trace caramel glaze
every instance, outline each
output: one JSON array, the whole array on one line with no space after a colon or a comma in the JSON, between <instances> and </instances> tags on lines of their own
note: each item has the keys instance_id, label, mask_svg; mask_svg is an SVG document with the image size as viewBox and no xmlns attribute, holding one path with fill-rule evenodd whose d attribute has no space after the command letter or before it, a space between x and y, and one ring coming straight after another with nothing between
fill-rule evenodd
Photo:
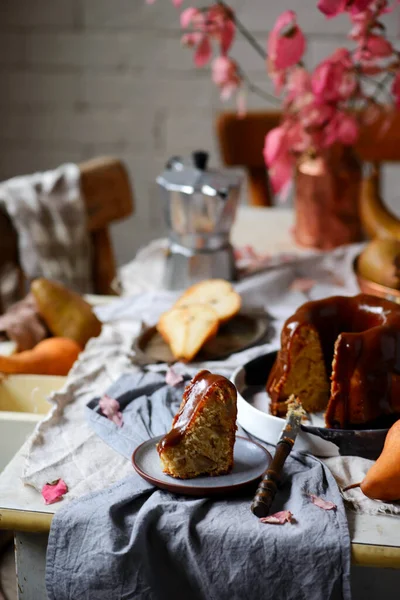
<instances>
[{"instance_id":1,"label":"caramel glaze","mask_svg":"<svg viewBox=\"0 0 400 600\"><path fill-rule=\"evenodd\" d=\"M306 303L298 309L294 315L285 322L281 336L281 347L267 383L267 389L272 401L272 407L282 400L280 395L291 367L290 361L292 345L302 327L314 327L320 338L327 374L331 373L331 392L325 416L327 427L340 428L355 428L363 426L378 426L385 423L388 418L400 417L400 306L390 301L364 294L351 297L338 296Z\"/></svg>"},{"instance_id":2,"label":"caramel glaze","mask_svg":"<svg viewBox=\"0 0 400 600\"><path fill-rule=\"evenodd\" d=\"M183 399L179 410L173 420L171 430L158 442L157 449L159 454L168 447L175 446L180 442L198 413L200 412L212 393L217 387L222 390L226 391L230 398L234 398L235 402L225 402L226 407L230 412L231 418L236 418L236 398L237 394L235 386L228 379L221 375L213 374L207 370L200 370L186 387L183 395Z\"/></svg>"}]
</instances>

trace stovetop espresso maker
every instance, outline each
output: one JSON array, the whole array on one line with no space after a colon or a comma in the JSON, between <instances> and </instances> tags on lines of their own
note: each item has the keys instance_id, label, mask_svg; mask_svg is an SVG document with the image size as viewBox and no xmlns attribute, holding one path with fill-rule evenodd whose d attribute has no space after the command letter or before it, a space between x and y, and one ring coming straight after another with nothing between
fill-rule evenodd
<instances>
[{"instance_id":1,"label":"stovetop espresso maker","mask_svg":"<svg viewBox=\"0 0 400 600\"><path fill-rule=\"evenodd\" d=\"M169 160L164 171L157 179L162 191L167 224L169 229L169 245L163 284L165 288L172 290L181 290L198 281L209 278L223 278L231 281L235 279L235 269L233 251L230 241L230 231L235 218L239 195L241 180L240 175L228 171L207 169L208 153L201 151L197 151L192 154L192 162L186 162L179 157L174 157Z\"/></svg>"}]
</instances>

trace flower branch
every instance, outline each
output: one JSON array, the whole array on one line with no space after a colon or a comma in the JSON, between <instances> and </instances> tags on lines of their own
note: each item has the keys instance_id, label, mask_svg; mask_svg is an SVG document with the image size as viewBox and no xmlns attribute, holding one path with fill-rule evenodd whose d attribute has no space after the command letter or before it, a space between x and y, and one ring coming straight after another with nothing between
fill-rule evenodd
<instances>
[{"instance_id":1,"label":"flower branch","mask_svg":"<svg viewBox=\"0 0 400 600\"><path fill-rule=\"evenodd\" d=\"M265 50L238 18L226 0L216 0L215 4L201 8L188 7L181 13L180 20L184 34L181 43L194 50L194 63L199 68L211 63L212 80L219 87L223 101L236 94L239 99L243 87L269 102L275 102L280 95L282 106L282 123L266 135L264 156L273 190L282 194L287 190L298 160L302 155L315 156L336 144L352 146L358 139L360 127L384 116L384 127L389 126L392 108L400 109L400 54L385 36L385 28L379 20L383 14L390 12L397 0L361 0L318 0L317 8L329 19L346 13L351 25L349 37L355 44L354 50L338 48L312 71L308 71L302 61L306 50L306 40L293 11L287 10L279 16L268 38ZM263 61L274 86L275 97L252 83L244 71L230 55L237 33L244 37ZM180 5L183 0L172 0L175 5ZM380 97L385 97L385 104L380 103ZM367 81L374 90L367 88ZM379 82L377 76L383 76Z\"/></svg>"},{"instance_id":2,"label":"flower branch","mask_svg":"<svg viewBox=\"0 0 400 600\"><path fill-rule=\"evenodd\" d=\"M240 32L258 54L263 60L267 60L267 53L261 45L243 24L236 16L232 11L232 20L235 25L238 32ZM227 9L228 7L224 1L220 0L216 3Z\"/></svg>"}]
</instances>

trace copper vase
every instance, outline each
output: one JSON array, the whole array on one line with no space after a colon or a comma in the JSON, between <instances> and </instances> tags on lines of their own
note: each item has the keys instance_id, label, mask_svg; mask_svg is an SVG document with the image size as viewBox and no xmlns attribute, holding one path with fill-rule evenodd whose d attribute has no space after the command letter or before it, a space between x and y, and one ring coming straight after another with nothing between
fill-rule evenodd
<instances>
[{"instance_id":1,"label":"copper vase","mask_svg":"<svg viewBox=\"0 0 400 600\"><path fill-rule=\"evenodd\" d=\"M294 239L299 245L324 250L328 250L344 244L356 242L362 240L362 230L359 209L359 203L361 180L361 165L351 147L334 146L313 157L305 156L300 159L296 170L294 207L295 205L295 216Z\"/></svg>"}]
</instances>

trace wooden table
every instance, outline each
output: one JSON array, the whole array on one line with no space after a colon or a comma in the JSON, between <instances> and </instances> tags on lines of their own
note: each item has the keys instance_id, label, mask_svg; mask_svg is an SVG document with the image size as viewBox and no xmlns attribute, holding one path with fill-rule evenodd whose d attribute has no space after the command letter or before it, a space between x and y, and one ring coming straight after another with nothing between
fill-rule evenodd
<instances>
[{"instance_id":1,"label":"wooden table","mask_svg":"<svg viewBox=\"0 0 400 600\"><path fill-rule=\"evenodd\" d=\"M61 507L63 503L45 506L41 495L32 488L23 485L19 478L22 472L26 450L24 445L0 475L0 529L15 531L16 559L18 579L18 596L20 600L41 600L46 598L44 583L45 557L48 533L53 515ZM400 518L388 516L369 516L347 511L352 545L352 556L353 564L371 567L392 568L400 569ZM252 244L259 252L302 251L292 243L289 232L293 219L293 214L290 210L242 207L239 212L239 216L233 231L233 240L236 245Z\"/></svg>"}]
</instances>

